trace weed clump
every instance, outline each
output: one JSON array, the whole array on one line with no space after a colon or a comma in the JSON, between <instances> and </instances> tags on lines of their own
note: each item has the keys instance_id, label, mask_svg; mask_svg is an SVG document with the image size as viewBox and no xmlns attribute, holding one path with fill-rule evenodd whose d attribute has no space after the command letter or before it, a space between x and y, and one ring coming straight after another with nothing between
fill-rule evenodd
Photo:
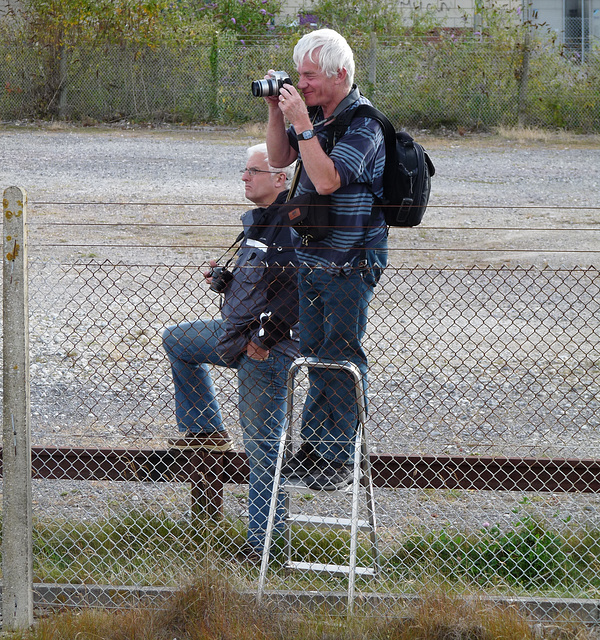
<instances>
[{"instance_id":1,"label":"weed clump","mask_svg":"<svg viewBox=\"0 0 600 640\"><path fill-rule=\"evenodd\" d=\"M358 616L348 619L342 616L332 616L330 612L302 608L281 610L268 605L257 606L253 593L244 593L236 589L233 579L208 569L195 583L175 593L160 609L150 608L113 612L93 610L70 611L49 616L41 621L30 631L3 635L14 640L153 640L496 640L536 640L546 638L565 640L592 640L591 632L581 623L563 622L546 626L538 624L532 625L516 607L495 603L488 599L455 597L442 592L434 592L415 599L399 607L394 614L381 615L375 610L367 616Z\"/></svg>"}]
</instances>

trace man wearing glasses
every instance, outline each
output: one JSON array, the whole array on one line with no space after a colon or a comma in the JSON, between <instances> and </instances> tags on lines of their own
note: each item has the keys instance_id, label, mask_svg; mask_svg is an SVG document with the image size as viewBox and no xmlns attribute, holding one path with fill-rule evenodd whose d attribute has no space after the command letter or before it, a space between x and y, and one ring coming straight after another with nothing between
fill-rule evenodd
<instances>
[{"instance_id":1,"label":"man wearing glasses","mask_svg":"<svg viewBox=\"0 0 600 640\"><path fill-rule=\"evenodd\" d=\"M247 545L240 554L244 560L259 562L268 516L277 450L286 409L286 377L289 366L298 353L297 331L298 311L296 240L292 238L289 227L281 224L278 209L285 199L294 168L275 169L269 165L265 143L248 148L246 166L242 174L246 197L258 206L241 215L243 230L229 281L223 286L220 319L202 319L169 327L163 333L163 345L170 360L175 388L176 416L180 437L170 440L170 447L180 450L205 450L221 452L232 449L232 442L223 424L223 420L208 364L237 368L240 418L249 465L249 521ZM210 270L204 273L207 284L211 285L216 261L210 260ZM283 503L281 499L276 523L282 526Z\"/></svg>"}]
</instances>

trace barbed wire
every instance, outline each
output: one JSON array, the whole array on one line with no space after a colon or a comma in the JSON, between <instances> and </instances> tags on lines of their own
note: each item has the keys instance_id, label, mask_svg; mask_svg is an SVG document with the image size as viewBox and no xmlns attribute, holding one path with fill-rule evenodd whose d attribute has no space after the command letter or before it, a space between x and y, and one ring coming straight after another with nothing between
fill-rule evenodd
<instances>
[{"instance_id":1,"label":"barbed wire","mask_svg":"<svg viewBox=\"0 0 600 640\"><path fill-rule=\"evenodd\" d=\"M143 228L147 227L182 228L213 228L217 227L228 228L239 228L240 223L192 223L166 223L144 222L139 223L117 222L76 222L72 223L45 221L44 222L28 221L29 226L43 227L44 226L70 227L74 226L97 227L126 227ZM454 226L435 226L419 225L418 230L445 231L462 231L466 230L471 231L537 231L542 232L546 231L577 232L596 232L600 231L600 227L518 227ZM405 230L411 228L416 229L416 227L404 227Z\"/></svg>"},{"instance_id":2,"label":"barbed wire","mask_svg":"<svg viewBox=\"0 0 600 640\"><path fill-rule=\"evenodd\" d=\"M454 272L478 272L483 270L488 271L492 270L497 272L510 271L539 272L548 270L554 273L585 273L589 272L598 273L600 268L592 265L552 267L548 265L539 266L526 264L513 266L504 264L499 266L489 265L450 265L416 264L401 263L389 267L396 272L405 270L416 271L443 271L450 270ZM164 263L136 262L118 263L106 257L99 261L94 259L94 267L99 268L105 267L111 269L118 267L131 268L152 268L161 267L180 271L201 269L205 265L189 262L184 264ZM67 262L59 261L62 266L88 268L91 264L85 260L93 261L90 257L75 262L71 261ZM46 258L33 257L29 259L33 264L40 261L47 262Z\"/></svg>"},{"instance_id":3,"label":"barbed wire","mask_svg":"<svg viewBox=\"0 0 600 640\"><path fill-rule=\"evenodd\" d=\"M388 251L427 251L452 252L493 253L530 253L551 254L600 253L600 249L547 249L525 248L521 249L504 247L496 248L476 248L424 246L414 247L406 246L402 247L388 247ZM105 243L94 244L88 243L35 243L35 247L65 247L108 248L171 249L221 249L226 248L227 244L219 244L215 243L199 245L189 244L180 245L176 244L127 244Z\"/></svg>"},{"instance_id":4,"label":"barbed wire","mask_svg":"<svg viewBox=\"0 0 600 640\"><path fill-rule=\"evenodd\" d=\"M213 206L249 206L248 202L241 203L223 202L200 203L168 202L125 202L110 201L106 202L98 201L29 201L29 204L44 206L57 205L90 206L94 205L119 206L196 206L200 207ZM573 206L551 205L476 205L428 204L426 208L431 209L441 208L446 209L517 209L521 210L540 209L565 210L600 210L600 206L589 206L581 205Z\"/></svg>"},{"instance_id":5,"label":"barbed wire","mask_svg":"<svg viewBox=\"0 0 600 640\"><path fill-rule=\"evenodd\" d=\"M29 220L28 225L33 228L71 227L138 229L158 228L197 229L215 228L230 229L239 228L239 220L230 223L192 222L93 222L89 221L75 222ZM390 252L411 251L423 251L477 253L500 253L521 254L535 252L548 255L564 254L600 254L600 248L577 248L573 249L485 247L393 246L388 248ZM444 226L439 225L431 226L425 224L418 227L419 231L436 232L492 232L581 233L600 232L600 226L561 226L551 227L529 226L484 226L480 225ZM219 250L225 247L223 243L196 244L179 244L105 243L77 242L73 243L57 242L35 242L36 247L53 248L85 248L172 249L184 249ZM157 202L95 201L34 201L29 203L38 206L139 206L198 207L248 207L249 203L225 203ZM524 205L449 205L428 205L428 209L500 210L600 211L600 206ZM410 232L409 228L402 230Z\"/></svg>"}]
</instances>

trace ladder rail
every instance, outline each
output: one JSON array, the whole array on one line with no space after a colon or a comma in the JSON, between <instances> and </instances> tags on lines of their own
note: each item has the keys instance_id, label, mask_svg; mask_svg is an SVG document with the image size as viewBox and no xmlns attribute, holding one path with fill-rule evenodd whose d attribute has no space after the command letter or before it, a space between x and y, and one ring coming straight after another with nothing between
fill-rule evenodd
<instances>
[{"instance_id":1,"label":"ladder rail","mask_svg":"<svg viewBox=\"0 0 600 640\"><path fill-rule=\"evenodd\" d=\"M291 442L294 384L295 377L302 364L296 359L290 366L287 377L286 410L284 421L282 428L282 434L279 445L269 510L269 514L263 547L257 594L257 603L261 604L265 586L271 548L278 498L281 486L281 472L287 446ZM286 510L289 509L288 497L286 495Z\"/></svg>"},{"instance_id":2,"label":"ladder rail","mask_svg":"<svg viewBox=\"0 0 600 640\"><path fill-rule=\"evenodd\" d=\"M353 462L352 505L350 524L350 554L348 566L335 565L335 574L341 571L348 574L348 616L353 614L357 575L378 576L380 572L380 557L377 540L377 522L375 513L374 490L365 423L366 419L366 405L364 384L362 374L358 366L350 361L340 361L320 360L314 357L300 357L295 359L288 370L287 383L287 405L274 475L269 514L262 555L257 593L257 602L261 604L264 594L272 544L278 496L282 487L281 474L286 453L291 445L294 391L294 383L298 372L303 366L330 369L344 370L350 373L354 380L358 422L355 439ZM320 571L330 572L327 567L334 567L333 565L292 561L290 511L290 492L286 492L285 500L286 512L285 542L288 567L307 571L318 566ZM358 532L368 530L371 544L372 568L357 566ZM368 515L368 527L365 527L365 521L359 518L360 486L364 486ZM320 519L316 516L305 516L312 526Z\"/></svg>"},{"instance_id":3,"label":"ladder rail","mask_svg":"<svg viewBox=\"0 0 600 640\"><path fill-rule=\"evenodd\" d=\"M352 503L351 528L350 550L349 563L348 592L348 615L354 614L354 605L356 574L358 539L359 499L359 493L361 474L361 467L362 445L364 426L362 422L358 425L355 441L353 476Z\"/></svg>"},{"instance_id":4,"label":"ladder rail","mask_svg":"<svg viewBox=\"0 0 600 640\"><path fill-rule=\"evenodd\" d=\"M368 437L366 429L363 429L363 438L362 442L363 450L362 462L364 466L363 473L363 481L365 489L368 514L368 518L370 525L370 534L372 559L375 569L375 573L378 577L381 572L381 557L377 537L378 526L375 508L374 488L371 459L369 454Z\"/></svg>"}]
</instances>

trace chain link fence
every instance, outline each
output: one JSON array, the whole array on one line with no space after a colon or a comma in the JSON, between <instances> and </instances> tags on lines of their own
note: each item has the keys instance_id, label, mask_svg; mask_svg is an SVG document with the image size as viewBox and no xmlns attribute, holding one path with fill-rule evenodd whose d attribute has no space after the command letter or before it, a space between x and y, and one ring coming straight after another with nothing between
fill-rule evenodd
<instances>
[{"instance_id":1,"label":"chain link fence","mask_svg":"<svg viewBox=\"0 0 600 640\"><path fill-rule=\"evenodd\" d=\"M577 618L589 619L586 606L598 598L600 520L598 442L600 422L600 274L596 267L478 266L402 266L392 258L372 301L365 345L369 360L369 413L366 426L370 443L376 520L378 564L375 577L359 572L355 585L358 606L374 606L384 616L396 599L438 588L521 600L532 611L546 602L545 615L556 615L568 603ZM260 563L240 561L236 556L245 543L248 513L248 482L235 369L211 367L225 425L233 440L233 451L204 457L197 451L173 451L167 440L177 435L171 369L161 341L165 327L187 320L219 317L219 296L206 290L196 247L182 250L177 260L163 261L153 249L135 247L116 257L71 256L57 247L52 258L36 250L46 236L32 229L30 277L30 338L33 476L34 583L38 600L54 604L119 606L141 596L159 598L162 589L176 588L209 567L217 567L251 592L257 589ZM265 577L265 592L295 605L327 596L335 607L345 601L349 576L310 569L322 565L349 565L350 532L335 525L352 510L352 494L318 492L308 488L292 493L289 507L305 519L289 526L293 562L309 562L308 571L289 571L276 552ZM359 531L356 555L359 568L374 567L372 533L365 526ZM292 418L295 449L306 385L305 375L300 373ZM218 254L223 250L209 241L199 252ZM367 502L360 496L360 520L368 522ZM306 527L305 518L321 517L321 527Z\"/></svg>"},{"instance_id":2,"label":"chain link fence","mask_svg":"<svg viewBox=\"0 0 600 640\"><path fill-rule=\"evenodd\" d=\"M132 48L110 45L100 48L22 46L23 38L6 36L0 44L0 118L4 120L58 117L91 123L127 120L230 124L265 121L264 101L251 97L251 81L262 77L268 68L284 69L291 73L293 44L289 38L265 38L235 43L225 39L191 48ZM400 127L463 127L469 129L486 129L496 126L540 126L590 132L599 131L598 100L600 81L600 62L596 50L590 50L584 61L544 39L529 38L528 45L477 39L463 33L458 36L449 31L435 37L352 40L357 62L357 82L362 91Z\"/></svg>"}]
</instances>

